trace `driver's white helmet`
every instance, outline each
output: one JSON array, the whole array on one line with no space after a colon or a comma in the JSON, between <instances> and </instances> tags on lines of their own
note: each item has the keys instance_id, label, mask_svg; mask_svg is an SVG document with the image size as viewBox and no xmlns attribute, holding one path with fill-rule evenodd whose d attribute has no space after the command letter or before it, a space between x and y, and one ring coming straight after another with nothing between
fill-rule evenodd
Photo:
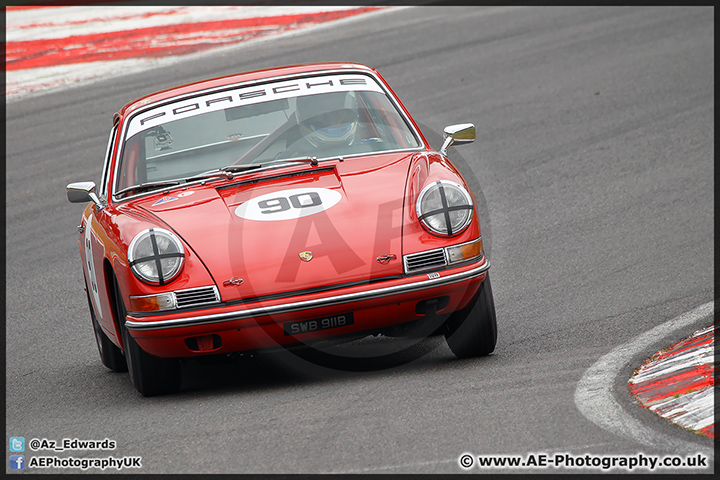
<instances>
[{"instance_id":1,"label":"driver's white helmet","mask_svg":"<svg viewBox=\"0 0 720 480\"><path fill-rule=\"evenodd\" d=\"M354 140L358 122L357 109L357 102L352 92L334 92L298 97L296 105L296 115L302 135L315 147L323 147L339 145L350 145Z\"/></svg>"}]
</instances>

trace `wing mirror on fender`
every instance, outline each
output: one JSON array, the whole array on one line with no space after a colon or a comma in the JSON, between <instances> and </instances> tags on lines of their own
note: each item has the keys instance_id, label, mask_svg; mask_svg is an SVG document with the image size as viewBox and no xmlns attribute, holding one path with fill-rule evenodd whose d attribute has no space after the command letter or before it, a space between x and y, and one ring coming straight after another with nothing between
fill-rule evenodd
<instances>
[{"instance_id":1,"label":"wing mirror on fender","mask_svg":"<svg viewBox=\"0 0 720 480\"><path fill-rule=\"evenodd\" d=\"M94 182L79 182L67 185L66 190L68 200L72 203L85 203L91 201L97 205L98 209L104 208L104 207L96 193L96 186Z\"/></svg>"},{"instance_id":2,"label":"wing mirror on fender","mask_svg":"<svg viewBox=\"0 0 720 480\"><path fill-rule=\"evenodd\" d=\"M459 145L473 142L476 137L476 130L474 124L467 123L465 124L460 124L448 126L444 129L444 142L440 151L442 155L447 156L447 149L452 145Z\"/></svg>"}]
</instances>

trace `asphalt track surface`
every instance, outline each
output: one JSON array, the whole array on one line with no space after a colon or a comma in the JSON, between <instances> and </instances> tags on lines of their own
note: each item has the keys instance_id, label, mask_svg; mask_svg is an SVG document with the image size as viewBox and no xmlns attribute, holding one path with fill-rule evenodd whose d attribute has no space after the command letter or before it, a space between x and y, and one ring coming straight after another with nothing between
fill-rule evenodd
<instances>
[{"instance_id":1,"label":"asphalt track surface","mask_svg":"<svg viewBox=\"0 0 720 480\"><path fill-rule=\"evenodd\" d=\"M462 473L460 454L489 455L670 455L678 444L711 452L713 441L671 425L635 404L627 389L627 378L648 355L712 322L708 314L675 324L673 320L713 300L714 26L713 8L453 8L423 7L397 10L295 35L201 56L171 66L7 104L6 223L6 436L60 440L67 438L116 440L117 448L110 452L38 452L59 457L142 456L142 473ZM477 191L490 263L499 327L497 352L486 358L457 361L441 338L430 338L387 360L354 360L349 368L329 368L308 363L290 354L186 365L181 394L144 399L133 389L127 374L112 374L99 364L83 289L76 230L82 208L66 202L65 185L73 181L98 180L113 111L144 93L212 76L285 64L330 60L358 61L379 69L438 148L439 133L446 124L474 122L479 141L449 152ZM575 404L575 392L587 371L611 352L665 323L663 332L602 374L618 410L644 429L637 435L624 435L588 419ZM398 341L379 338L358 342L341 351L349 357L398 350ZM470 469L474 472L554 473L569 470L528 467L514 470ZM664 469L655 473L710 473L711 469ZM643 434L662 440L643 442Z\"/></svg>"}]
</instances>

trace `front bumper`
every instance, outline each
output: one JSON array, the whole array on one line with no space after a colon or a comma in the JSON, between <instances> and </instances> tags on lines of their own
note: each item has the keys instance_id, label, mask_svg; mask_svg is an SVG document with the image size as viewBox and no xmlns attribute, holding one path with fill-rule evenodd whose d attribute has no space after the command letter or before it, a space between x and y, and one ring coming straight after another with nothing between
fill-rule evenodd
<instances>
[{"instance_id":1,"label":"front bumper","mask_svg":"<svg viewBox=\"0 0 720 480\"><path fill-rule=\"evenodd\" d=\"M479 262L460 267L326 292L240 305L215 307L197 312L180 312L164 314L160 316L127 316L125 326L143 349L150 354L161 357L186 357L201 354L245 351L266 348L329 337L376 330L424 318L426 313L418 310L418 303L435 298L443 298L442 307L438 314L451 313L464 307L476 293L490 266L484 255ZM284 323L312 319L319 319L350 312L354 315L354 324L289 336L283 328ZM213 336L213 342L198 342L197 338ZM197 344L208 346L198 350Z\"/></svg>"}]
</instances>

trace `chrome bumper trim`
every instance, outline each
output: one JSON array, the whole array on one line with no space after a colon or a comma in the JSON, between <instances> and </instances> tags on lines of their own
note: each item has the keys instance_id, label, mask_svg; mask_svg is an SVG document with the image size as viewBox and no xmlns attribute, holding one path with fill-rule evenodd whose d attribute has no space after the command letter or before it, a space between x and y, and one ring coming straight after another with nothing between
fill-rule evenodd
<instances>
[{"instance_id":1,"label":"chrome bumper trim","mask_svg":"<svg viewBox=\"0 0 720 480\"><path fill-rule=\"evenodd\" d=\"M470 270L449 275L432 278L408 284L387 287L366 291L344 294L323 298L295 302L265 307L260 307L239 311L234 311L215 314L148 322L141 322L126 320L125 325L129 330L142 331L194 326L218 323L268 315L288 313L313 308L317 308L373 299L392 295L408 293L431 288L443 286L471 279L480 276L490 268L487 259L484 264Z\"/></svg>"}]
</instances>

